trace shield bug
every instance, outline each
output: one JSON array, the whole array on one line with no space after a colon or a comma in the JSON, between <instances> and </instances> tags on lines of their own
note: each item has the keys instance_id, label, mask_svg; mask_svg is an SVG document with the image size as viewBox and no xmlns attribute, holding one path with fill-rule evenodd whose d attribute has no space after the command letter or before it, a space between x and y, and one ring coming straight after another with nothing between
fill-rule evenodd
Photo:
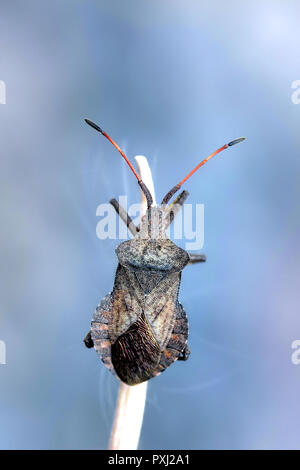
<instances>
[{"instance_id":1,"label":"shield bug","mask_svg":"<svg viewBox=\"0 0 300 470\"><path fill-rule=\"evenodd\" d=\"M183 190L171 205L170 200L192 174L218 153L244 140L243 136L225 144L199 163L184 179L170 190L163 199L160 207L152 207L152 197L148 189L124 153L109 135L96 124L86 118L87 123L107 138L120 153L134 174L147 200L147 212L141 220L140 227L136 226L130 217L114 198L110 201L116 211L134 236L131 240L122 242L116 249L118 263L113 290L99 304L93 316L90 330L83 341L88 348L94 348L107 368L122 381L129 385L135 385L156 376L177 360L187 360L190 353L187 342L188 336L188 323L186 314L178 299L182 269L189 264L206 261L203 254L190 254L172 242L166 235L166 229L187 198L188 192Z\"/></svg>"}]
</instances>

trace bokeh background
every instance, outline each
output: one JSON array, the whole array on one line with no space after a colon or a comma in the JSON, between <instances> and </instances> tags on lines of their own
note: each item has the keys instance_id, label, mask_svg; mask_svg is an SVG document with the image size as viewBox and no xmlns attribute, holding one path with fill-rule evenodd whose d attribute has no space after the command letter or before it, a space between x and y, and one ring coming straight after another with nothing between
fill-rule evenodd
<instances>
[{"instance_id":1,"label":"bokeh background","mask_svg":"<svg viewBox=\"0 0 300 470\"><path fill-rule=\"evenodd\" d=\"M105 449L107 444L118 385L93 352L85 348L82 342L96 304L111 290L116 266L115 248L119 242L111 240L100 241L96 236L96 207L112 197L127 194L131 204L139 201L139 188L115 150L82 122L86 116L100 123L130 155L145 154L152 168L158 199L209 153L235 137L247 135L247 141L211 161L185 185L191 194L189 203L205 203L205 242L206 264L192 266L184 271L180 298L189 316L191 357L187 363L177 363L150 383L140 449L294 449L300 447L299 421L300 367L291 363L291 343L300 337L299 298L300 105L292 104L292 81L300 79L299 32L300 6L298 0L210 1L178 0L53 0L49 2L34 0L0 0L0 77L7 85L6 105L0 105L1 179L1 274L0 339L7 343L7 365L0 365L0 448L11 449Z\"/></svg>"}]
</instances>

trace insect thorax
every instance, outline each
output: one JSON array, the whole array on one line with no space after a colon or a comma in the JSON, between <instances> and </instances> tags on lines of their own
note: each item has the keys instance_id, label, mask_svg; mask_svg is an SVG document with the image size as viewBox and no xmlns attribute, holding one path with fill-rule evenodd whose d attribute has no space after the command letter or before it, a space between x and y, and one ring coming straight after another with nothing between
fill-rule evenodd
<instances>
[{"instance_id":1,"label":"insect thorax","mask_svg":"<svg viewBox=\"0 0 300 470\"><path fill-rule=\"evenodd\" d=\"M137 235L133 239L123 242L117 247L116 252L120 264L124 267L132 271L158 272L163 273L179 272L185 267L189 260L189 256L187 252L179 247L168 238L166 234L166 228L168 212L163 208L154 207L148 210L142 219L140 230Z\"/></svg>"}]
</instances>

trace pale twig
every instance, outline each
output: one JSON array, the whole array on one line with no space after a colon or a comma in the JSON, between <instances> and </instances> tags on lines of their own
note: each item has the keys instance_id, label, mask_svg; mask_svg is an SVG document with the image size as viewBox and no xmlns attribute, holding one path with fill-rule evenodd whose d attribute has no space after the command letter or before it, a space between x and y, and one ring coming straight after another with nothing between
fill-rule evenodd
<instances>
[{"instance_id":1,"label":"pale twig","mask_svg":"<svg viewBox=\"0 0 300 470\"><path fill-rule=\"evenodd\" d=\"M119 388L118 396L113 424L110 438L109 447L110 450L136 450L138 446L140 434L142 426L147 390L147 381L134 386L129 386L121 382ZM153 205L155 205L155 198L154 187L151 172L146 157L142 156L136 156L135 158L138 168L139 173L143 181L148 188L153 198ZM147 207L146 198L141 191L141 208L140 215L141 217L146 213Z\"/></svg>"}]
</instances>

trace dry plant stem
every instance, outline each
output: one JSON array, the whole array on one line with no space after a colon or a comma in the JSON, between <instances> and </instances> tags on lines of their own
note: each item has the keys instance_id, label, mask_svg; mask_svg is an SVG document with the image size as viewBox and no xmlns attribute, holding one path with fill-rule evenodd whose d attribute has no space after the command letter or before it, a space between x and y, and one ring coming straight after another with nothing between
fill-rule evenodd
<instances>
[{"instance_id":1,"label":"dry plant stem","mask_svg":"<svg viewBox=\"0 0 300 470\"><path fill-rule=\"evenodd\" d=\"M138 447L139 439L142 426L147 390L147 381L134 386L128 386L121 381L119 388L118 396L113 425L110 438L109 447L110 450L136 450ZM142 156L136 156L135 159L138 167L138 171L143 181L148 188L153 198L153 205L156 205L155 198L154 188L151 171L148 164L146 157ZM141 191L141 217L146 213L147 207L146 198Z\"/></svg>"}]
</instances>

